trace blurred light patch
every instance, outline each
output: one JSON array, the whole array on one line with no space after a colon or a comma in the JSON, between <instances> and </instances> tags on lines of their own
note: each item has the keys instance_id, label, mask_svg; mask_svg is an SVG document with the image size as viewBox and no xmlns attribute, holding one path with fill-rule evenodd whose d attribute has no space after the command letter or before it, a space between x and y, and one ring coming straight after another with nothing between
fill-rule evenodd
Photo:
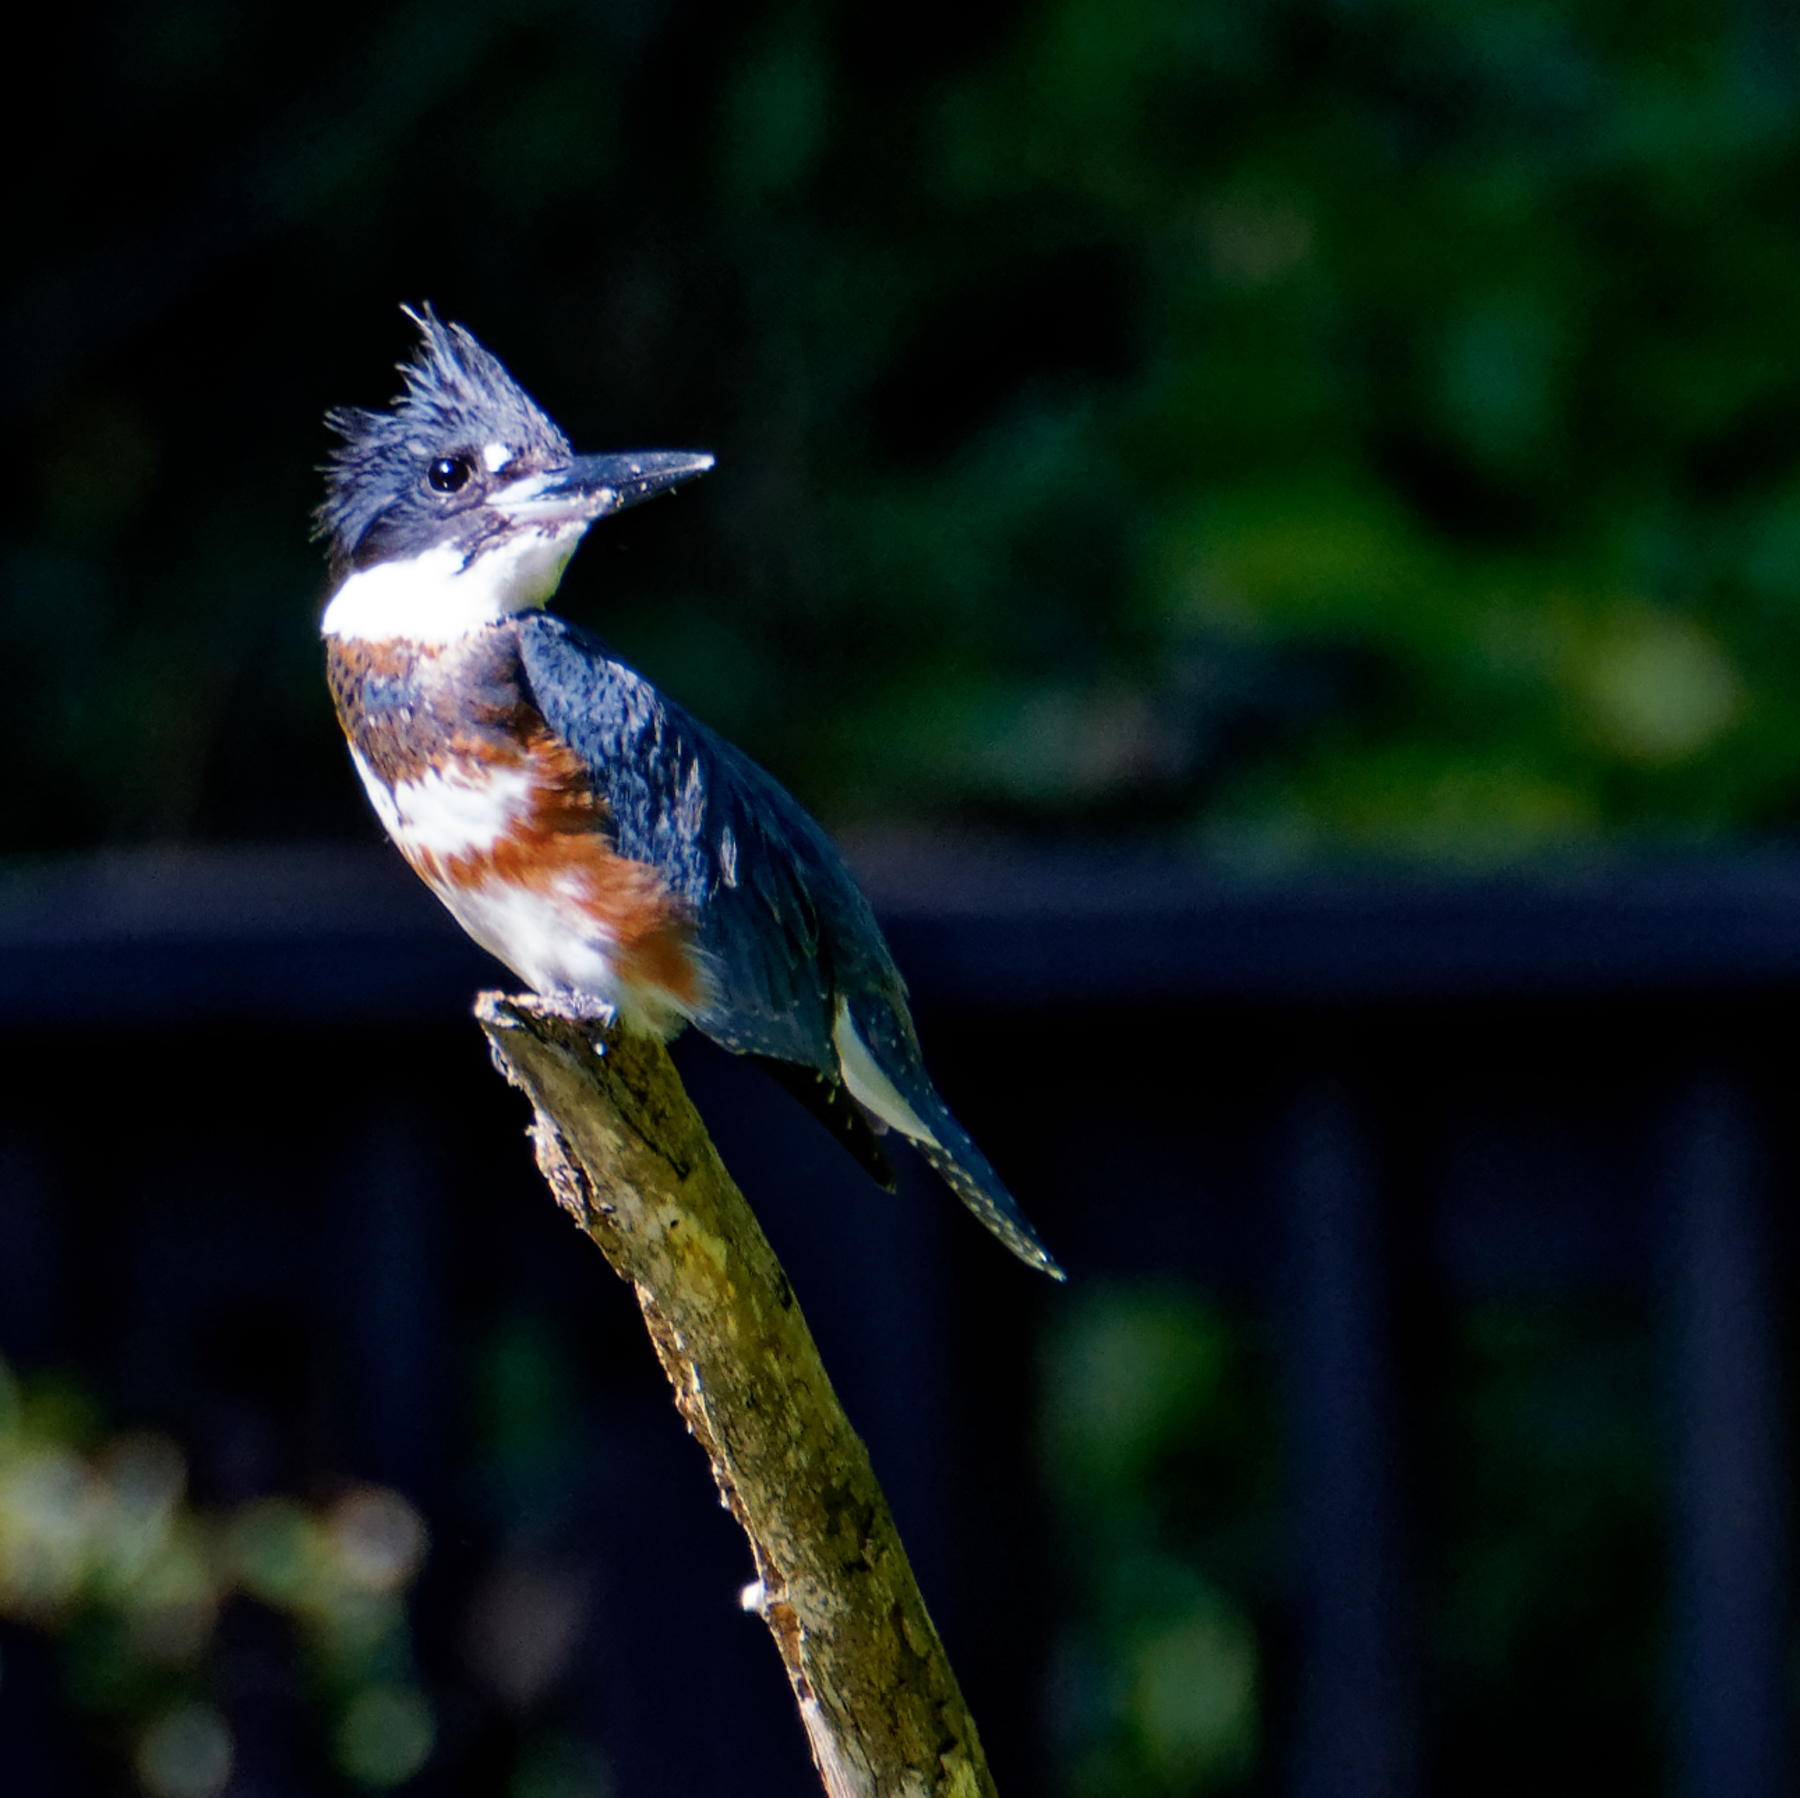
<instances>
[{"instance_id":1,"label":"blurred light patch","mask_svg":"<svg viewBox=\"0 0 1800 1798\"><path fill-rule=\"evenodd\" d=\"M1448 425L1475 456L1500 463L1527 456L1543 444L1556 423L1560 402L1560 369L1564 352L1557 324L1544 309L1522 299L1497 299L1468 311L1446 331L1439 358L1440 401Z\"/></svg>"},{"instance_id":2,"label":"blurred light patch","mask_svg":"<svg viewBox=\"0 0 1800 1798\"><path fill-rule=\"evenodd\" d=\"M54 1613L70 1600L88 1567L90 1546L98 1519L98 1499L79 1458L70 1451L43 1446L22 1447L0 1466L0 1608L30 1621Z\"/></svg>"},{"instance_id":3,"label":"blurred light patch","mask_svg":"<svg viewBox=\"0 0 1800 1798\"><path fill-rule=\"evenodd\" d=\"M344 1763L364 1784L382 1786L409 1777L431 1752L431 1715L408 1683L413 1657L404 1600L429 1548L424 1520L401 1495L379 1487L356 1486L323 1511L277 1495L221 1512L194 1506L188 1498L186 1459L168 1437L140 1430L106 1438L79 1392L52 1380L25 1390L0 1361L0 1616L88 1644L77 1686L81 1703L130 1724L139 1781L156 1798L212 1798L230 1779L232 1754L229 1724L199 1696L221 1611L234 1600L253 1599L285 1615L324 1693L356 1693L340 1718ZM146 1691L157 1692L163 1707L146 1725L142 1710ZM187 1702L169 1706L171 1676L188 1691Z\"/></svg>"},{"instance_id":4,"label":"blurred light patch","mask_svg":"<svg viewBox=\"0 0 1800 1798\"><path fill-rule=\"evenodd\" d=\"M1228 286L1247 288L1266 287L1298 271L1311 259L1315 233L1310 217L1294 201L1274 194L1244 191L1222 197L1206 214L1205 237L1209 262L1216 279Z\"/></svg>"},{"instance_id":5,"label":"blurred light patch","mask_svg":"<svg viewBox=\"0 0 1800 1798\"><path fill-rule=\"evenodd\" d=\"M132 1651L146 1662L184 1667L197 1663L216 1626L222 1595L204 1536L191 1519L178 1520L157 1555L146 1565L130 1592L127 1614Z\"/></svg>"},{"instance_id":6,"label":"blurred light patch","mask_svg":"<svg viewBox=\"0 0 1800 1798\"><path fill-rule=\"evenodd\" d=\"M1116 1486L1140 1479L1156 1456L1184 1434L1217 1391L1225 1360L1224 1328L1215 1313L1185 1293L1118 1291L1097 1296L1077 1311L1074 1321L1052 1339L1046 1387L1045 1448L1053 1468L1074 1487Z\"/></svg>"},{"instance_id":7,"label":"blurred light patch","mask_svg":"<svg viewBox=\"0 0 1800 1798\"><path fill-rule=\"evenodd\" d=\"M1743 535L1742 566L1745 579L1758 596L1772 603L1786 617L1796 593L1800 593L1800 493L1790 492L1757 510Z\"/></svg>"},{"instance_id":8,"label":"blurred light patch","mask_svg":"<svg viewBox=\"0 0 1800 1798\"><path fill-rule=\"evenodd\" d=\"M436 1737L430 1706L422 1693L412 1686L382 1685L361 1690L347 1706L335 1737L338 1765L349 1777L366 1786L385 1789L402 1783L418 1772L430 1757Z\"/></svg>"},{"instance_id":9,"label":"blurred light patch","mask_svg":"<svg viewBox=\"0 0 1800 1798\"><path fill-rule=\"evenodd\" d=\"M339 1572L348 1583L374 1592L391 1592L410 1583L422 1565L429 1544L426 1527L417 1510L396 1492L371 1486L353 1492L333 1506L326 1520L325 1545Z\"/></svg>"},{"instance_id":10,"label":"blurred light patch","mask_svg":"<svg viewBox=\"0 0 1800 1798\"><path fill-rule=\"evenodd\" d=\"M185 1494L187 1479L186 1463L179 1447L168 1437L153 1431L132 1431L117 1438L100 1454L99 1467L124 1517L151 1531L160 1531Z\"/></svg>"},{"instance_id":11,"label":"blurred light patch","mask_svg":"<svg viewBox=\"0 0 1800 1798\"><path fill-rule=\"evenodd\" d=\"M1302 861L1333 839L1385 854L1434 860L1444 865L1483 869L1583 839L1594 823L1591 796L1549 771L1521 762L1511 750L1487 759L1414 744L1384 744L1353 756L1321 757L1298 782L1272 796L1257 795L1241 810L1228 811L1208 828L1208 847L1239 865L1279 866Z\"/></svg>"},{"instance_id":12,"label":"blurred light patch","mask_svg":"<svg viewBox=\"0 0 1800 1798\"><path fill-rule=\"evenodd\" d=\"M1179 1287L1121 1287L1085 1294L1050 1338L1045 1362L1043 1450L1060 1521L1064 1560L1077 1588L1069 1626L1055 1649L1054 1722L1067 1790L1078 1798L1178 1798L1230 1789L1254 1774L1261 1736L1258 1634L1248 1609L1215 1569L1243 1578L1252 1517L1264 1501L1247 1471L1260 1466L1266 1449L1246 1420L1258 1402L1246 1369L1243 1344L1225 1313L1196 1293Z\"/></svg>"},{"instance_id":13,"label":"blurred light patch","mask_svg":"<svg viewBox=\"0 0 1800 1798\"><path fill-rule=\"evenodd\" d=\"M727 189L742 199L764 199L796 186L812 168L826 144L829 120L831 67L821 44L796 34L770 43L740 65L723 111L723 157L721 173Z\"/></svg>"},{"instance_id":14,"label":"blurred light patch","mask_svg":"<svg viewBox=\"0 0 1800 1798\"><path fill-rule=\"evenodd\" d=\"M1618 621L1590 647L1573 673L1595 732L1621 754L1636 761L1665 764L1683 761L1711 747L1737 720L1743 703L1743 684L1717 639L1696 621L1646 612Z\"/></svg>"},{"instance_id":15,"label":"blurred light patch","mask_svg":"<svg viewBox=\"0 0 1800 1798\"><path fill-rule=\"evenodd\" d=\"M591 1577L585 1569L536 1565L521 1561L503 1561L479 1589L472 1604L465 1636L465 1655L472 1671L509 1709L523 1710L547 1693L563 1672L578 1644L590 1610Z\"/></svg>"},{"instance_id":16,"label":"blurred light patch","mask_svg":"<svg viewBox=\"0 0 1800 1798\"><path fill-rule=\"evenodd\" d=\"M1152 695L1121 686L1094 687L1051 686L1010 696L990 695L988 709L969 720L970 732L955 759L968 783L1024 802L1046 805L1100 797L1175 778L1188 757L1182 733L1160 712Z\"/></svg>"},{"instance_id":17,"label":"blurred light patch","mask_svg":"<svg viewBox=\"0 0 1800 1798\"><path fill-rule=\"evenodd\" d=\"M1182 1614L1147 1629L1130 1653L1129 1719L1147 1764L1160 1788L1172 1792L1200 1791L1247 1772L1254 1758L1257 1739L1257 1646L1254 1634L1242 1612L1216 1591L1199 1586Z\"/></svg>"},{"instance_id":18,"label":"blurred light patch","mask_svg":"<svg viewBox=\"0 0 1800 1798\"><path fill-rule=\"evenodd\" d=\"M1330 478L1292 485L1219 493L1203 505L1172 516L1158 556L1169 615L1301 630L1377 630L1440 635L1449 589L1448 572L1421 532L1386 495Z\"/></svg>"},{"instance_id":19,"label":"blurred light patch","mask_svg":"<svg viewBox=\"0 0 1800 1798\"><path fill-rule=\"evenodd\" d=\"M154 1798L213 1798L224 1789L231 1776L234 1757L232 1736L222 1717L206 1704L189 1704L163 1715L144 1732L136 1750L135 1765L141 1786Z\"/></svg>"},{"instance_id":20,"label":"blurred light patch","mask_svg":"<svg viewBox=\"0 0 1800 1798\"><path fill-rule=\"evenodd\" d=\"M226 1534L226 1550L232 1572L245 1590L273 1606L288 1606L299 1600L312 1582L323 1548L314 1522L296 1501L281 1496L252 1502L232 1519Z\"/></svg>"}]
</instances>

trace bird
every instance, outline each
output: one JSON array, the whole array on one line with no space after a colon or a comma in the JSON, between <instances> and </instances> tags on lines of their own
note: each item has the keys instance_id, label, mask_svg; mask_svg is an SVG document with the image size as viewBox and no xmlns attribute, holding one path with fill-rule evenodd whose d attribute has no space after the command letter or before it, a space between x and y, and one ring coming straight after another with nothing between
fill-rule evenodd
<instances>
[{"instance_id":1,"label":"bird","mask_svg":"<svg viewBox=\"0 0 1800 1798\"><path fill-rule=\"evenodd\" d=\"M420 338L388 409L332 408L325 422L340 440L322 468L327 492L313 519L328 558L329 590L320 621L329 687L356 771L386 834L466 932L546 1001L582 1019L669 1039L690 1024L729 1051L756 1059L807 1102L877 1179L894 1184L881 1139L891 1131L911 1144L978 1219L1026 1264L1060 1280L1064 1273L928 1076L901 976L870 905L825 831L773 776L611 654L600 639L546 609L579 542L592 524L707 473L712 454L675 450L582 455L494 354L427 304L403 307Z\"/></svg>"}]
</instances>

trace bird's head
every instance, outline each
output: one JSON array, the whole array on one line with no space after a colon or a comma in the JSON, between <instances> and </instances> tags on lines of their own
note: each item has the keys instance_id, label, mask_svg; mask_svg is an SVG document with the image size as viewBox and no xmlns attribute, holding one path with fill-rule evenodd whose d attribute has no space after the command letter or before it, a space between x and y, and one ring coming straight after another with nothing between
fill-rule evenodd
<instances>
[{"instance_id":1,"label":"bird's head","mask_svg":"<svg viewBox=\"0 0 1800 1798\"><path fill-rule=\"evenodd\" d=\"M326 466L328 495L316 514L315 535L327 539L333 589L322 626L327 635L445 641L548 600L583 533L595 521L709 470L714 459L706 453L660 451L577 457L560 430L494 357L462 325L440 321L429 307L406 310L423 338L416 359L400 367L406 387L385 412L342 407L327 414L327 423L345 440Z\"/></svg>"}]
</instances>

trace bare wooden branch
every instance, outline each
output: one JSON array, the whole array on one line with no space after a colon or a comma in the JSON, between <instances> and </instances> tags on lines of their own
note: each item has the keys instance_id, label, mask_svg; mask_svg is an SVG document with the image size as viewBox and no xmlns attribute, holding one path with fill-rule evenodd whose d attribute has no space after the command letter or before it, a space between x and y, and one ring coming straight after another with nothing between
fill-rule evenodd
<instances>
[{"instance_id":1,"label":"bare wooden branch","mask_svg":"<svg viewBox=\"0 0 1800 1798\"><path fill-rule=\"evenodd\" d=\"M501 1069L534 1103L537 1162L559 1201L633 1287L681 1413L708 1456L724 1500L749 1537L758 1577L745 1601L763 1615L779 1647L828 1798L992 1798L995 1790L970 1716L918 1588L865 1448L840 1407L786 1277L747 1204L726 1171L662 1046L634 1035L607 1033L597 1054L594 1025L563 1017L541 1002L489 993L476 1010Z\"/></svg>"}]
</instances>

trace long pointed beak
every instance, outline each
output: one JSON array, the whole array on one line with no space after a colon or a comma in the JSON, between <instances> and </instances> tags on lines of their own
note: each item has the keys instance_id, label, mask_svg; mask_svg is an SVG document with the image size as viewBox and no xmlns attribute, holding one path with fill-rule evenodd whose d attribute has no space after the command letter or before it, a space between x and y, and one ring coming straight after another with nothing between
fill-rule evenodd
<instances>
[{"instance_id":1,"label":"long pointed beak","mask_svg":"<svg viewBox=\"0 0 1800 1798\"><path fill-rule=\"evenodd\" d=\"M566 468L545 476L534 476L491 495L490 503L517 518L543 517L596 519L624 509L705 473L714 466L714 457L706 452L652 451L578 457Z\"/></svg>"}]
</instances>

